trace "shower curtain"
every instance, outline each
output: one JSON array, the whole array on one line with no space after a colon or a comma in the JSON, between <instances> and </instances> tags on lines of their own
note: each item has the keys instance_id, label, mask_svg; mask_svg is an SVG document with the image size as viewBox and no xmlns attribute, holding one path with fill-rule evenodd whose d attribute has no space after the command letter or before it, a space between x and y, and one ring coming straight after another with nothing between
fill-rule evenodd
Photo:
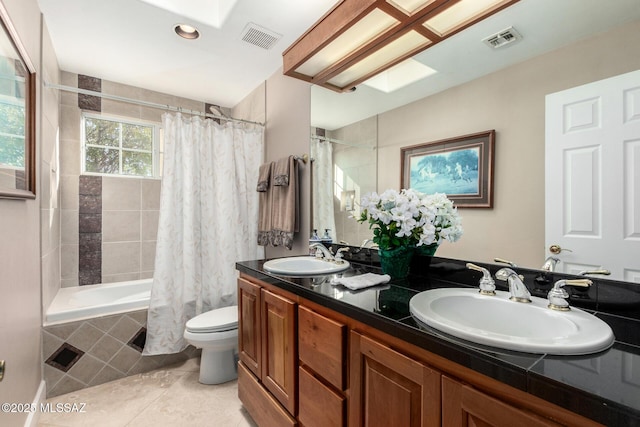
<instances>
[{"instance_id":1,"label":"shower curtain","mask_svg":"<svg viewBox=\"0 0 640 427\"><path fill-rule=\"evenodd\" d=\"M331 229L330 234L334 242L336 242L336 235L334 213L334 191L332 146L330 142L321 142L312 138L310 150L313 161L313 177L312 181L313 189L313 228L317 229L319 237L323 236L325 229Z\"/></svg>"},{"instance_id":2,"label":"shower curtain","mask_svg":"<svg viewBox=\"0 0 640 427\"><path fill-rule=\"evenodd\" d=\"M255 190L263 151L263 127L229 122L220 125L212 120L166 113L163 117L164 141L164 154L160 209L153 283L147 325L147 336L143 355L170 354L182 351L188 345L183 337L185 324L190 318L212 309L236 304L236 278L235 261L264 258L264 249L257 245L258 194Z\"/></svg>"}]
</instances>

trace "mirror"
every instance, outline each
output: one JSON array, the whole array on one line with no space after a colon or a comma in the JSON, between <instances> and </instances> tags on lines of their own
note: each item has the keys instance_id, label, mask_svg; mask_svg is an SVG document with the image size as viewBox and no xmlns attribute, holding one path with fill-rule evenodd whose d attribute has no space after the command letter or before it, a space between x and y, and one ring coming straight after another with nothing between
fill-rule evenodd
<instances>
[{"instance_id":1,"label":"mirror","mask_svg":"<svg viewBox=\"0 0 640 427\"><path fill-rule=\"evenodd\" d=\"M327 234L333 242L341 242L345 244L359 245L372 236L367 224L357 223L352 217L358 217L360 213L357 203L364 194L376 191L377 149L377 116L374 116L329 132L320 128L311 128L310 150L312 161L312 186L313 190L311 228L318 233L318 237L322 238ZM313 87L312 91L321 88Z\"/></svg>"},{"instance_id":2,"label":"mirror","mask_svg":"<svg viewBox=\"0 0 640 427\"><path fill-rule=\"evenodd\" d=\"M0 198L35 198L35 71L26 54L9 19L6 10L0 4L0 17L2 29L0 36Z\"/></svg>"},{"instance_id":3,"label":"mirror","mask_svg":"<svg viewBox=\"0 0 640 427\"><path fill-rule=\"evenodd\" d=\"M545 95L639 69L640 59L633 53L640 42L640 8L632 1L622 0L614 5L594 4L587 10L581 7L581 2L572 0L561 3L543 0L534 2L520 2L480 24L418 55L414 59L436 70L436 74L388 93L361 84L353 93L336 94L321 88L312 87L311 125L325 129L330 136L369 117L376 117L378 135L376 191L400 187L400 148L496 128L495 204L493 209L461 209L465 233L459 243L442 245L437 254L446 257L493 263L495 257L507 259L522 267L541 268L546 257L551 254L545 244L544 146L545 132L544 113ZM518 30L523 39L500 50L491 50L480 41L487 36L510 26ZM357 246L362 242L349 240L338 234L336 238ZM465 52L455 56L450 52Z\"/></svg>"}]
</instances>

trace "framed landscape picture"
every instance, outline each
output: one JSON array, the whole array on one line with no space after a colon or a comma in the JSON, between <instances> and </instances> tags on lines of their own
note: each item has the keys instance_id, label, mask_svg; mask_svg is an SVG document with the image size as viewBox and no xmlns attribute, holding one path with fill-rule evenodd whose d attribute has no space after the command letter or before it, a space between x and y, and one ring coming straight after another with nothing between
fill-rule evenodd
<instances>
[{"instance_id":1,"label":"framed landscape picture","mask_svg":"<svg viewBox=\"0 0 640 427\"><path fill-rule=\"evenodd\" d=\"M493 173L495 134L494 130L401 148L401 188L412 189L428 194L445 193L458 207L490 208L493 206Z\"/></svg>"}]
</instances>

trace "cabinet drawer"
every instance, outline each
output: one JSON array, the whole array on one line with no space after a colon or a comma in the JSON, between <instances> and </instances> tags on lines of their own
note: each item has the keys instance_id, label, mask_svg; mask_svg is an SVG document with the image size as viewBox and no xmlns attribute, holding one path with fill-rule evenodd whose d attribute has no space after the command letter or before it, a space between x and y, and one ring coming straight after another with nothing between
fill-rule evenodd
<instances>
[{"instance_id":1,"label":"cabinet drawer","mask_svg":"<svg viewBox=\"0 0 640 427\"><path fill-rule=\"evenodd\" d=\"M346 342L346 326L312 311L304 307L300 306L298 310L298 324L299 360L330 383L340 390L344 390L345 386Z\"/></svg>"},{"instance_id":2,"label":"cabinet drawer","mask_svg":"<svg viewBox=\"0 0 640 427\"><path fill-rule=\"evenodd\" d=\"M335 392L329 387L323 384L304 368L300 366L299 371L299 413L298 418L301 424L307 427L336 427L345 425L346 405L345 398Z\"/></svg>"},{"instance_id":3,"label":"cabinet drawer","mask_svg":"<svg viewBox=\"0 0 640 427\"><path fill-rule=\"evenodd\" d=\"M294 427L298 425L295 419L291 417L269 392L266 391L241 361L238 365L238 395L245 408L249 413L258 426L263 426Z\"/></svg>"}]
</instances>

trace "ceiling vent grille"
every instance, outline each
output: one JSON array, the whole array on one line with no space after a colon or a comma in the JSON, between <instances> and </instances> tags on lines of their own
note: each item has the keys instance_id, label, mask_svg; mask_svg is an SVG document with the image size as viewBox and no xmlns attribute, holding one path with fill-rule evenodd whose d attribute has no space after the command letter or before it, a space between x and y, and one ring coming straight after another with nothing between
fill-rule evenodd
<instances>
[{"instance_id":1,"label":"ceiling vent grille","mask_svg":"<svg viewBox=\"0 0 640 427\"><path fill-rule=\"evenodd\" d=\"M484 39L483 38L483 42L490 47L494 49L501 48L513 43L522 39L522 36L512 27L508 28L490 36Z\"/></svg>"},{"instance_id":2,"label":"ceiling vent grille","mask_svg":"<svg viewBox=\"0 0 640 427\"><path fill-rule=\"evenodd\" d=\"M244 29L241 35L241 39L246 42L264 49L267 50L274 46L280 39L282 35L269 30L254 23L250 22Z\"/></svg>"}]
</instances>

